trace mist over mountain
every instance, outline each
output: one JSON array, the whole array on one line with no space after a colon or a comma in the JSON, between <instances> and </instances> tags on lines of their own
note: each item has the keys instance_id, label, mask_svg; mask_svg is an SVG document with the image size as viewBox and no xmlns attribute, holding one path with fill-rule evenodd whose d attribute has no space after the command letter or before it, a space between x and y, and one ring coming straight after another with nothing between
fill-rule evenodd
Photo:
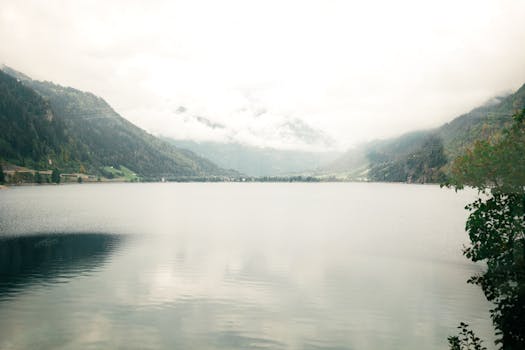
<instances>
[{"instance_id":1,"label":"mist over mountain","mask_svg":"<svg viewBox=\"0 0 525 350\"><path fill-rule=\"evenodd\" d=\"M470 148L475 141L490 138L499 134L503 128L511 123L513 114L525 107L525 84L519 89L513 93L493 98L483 105L472 110L435 129L413 131L391 139L379 140L363 144L348 151L332 163L317 172L317 174L329 174L336 175L342 178L376 181L425 182L439 182L444 179L447 164Z\"/></svg>"},{"instance_id":2,"label":"mist over mountain","mask_svg":"<svg viewBox=\"0 0 525 350\"><path fill-rule=\"evenodd\" d=\"M456 118L438 128L411 132L395 138L372 141L351 149L343 154L326 150L334 146L334 140L321 130L312 127L300 119L276 117L262 107L240 130L193 112L188 107L178 106L173 116L184 125L197 124L212 137L217 136L220 141L204 141L172 138L164 135L160 138L151 135L120 116L105 100L91 93L43 81L38 81L5 65L0 72L2 130L0 136L0 149L2 158L9 163L41 169L57 168L70 172L86 171L93 174L101 174L106 166L125 167L145 178L178 177L234 176L240 173L252 176L276 176L302 174L322 176L336 176L341 179L379 181L438 182L444 180L447 163L463 153L477 140L490 138L497 134L509 123L514 112L525 106L525 85L513 93L497 96L471 111ZM269 144L296 145L294 149L279 148L262 145L254 146L251 142L265 136Z\"/></svg>"},{"instance_id":3,"label":"mist over mountain","mask_svg":"<svg viewBox=\"0 0 525 350\"><path fill-rule=\"evenodd\" d=\"M33 80L24 74L4 66L0 72L0 115L3 124L0 133L0 156L10 163L41 169L58 168L64 171L77 172L81 169L93 174L100 174L103 167L110 166L118 167L123 166L146 178L193 176L223 176L237 174L233 171L223 170L213 163L186 150L180 149L142 130L117 114L104 99L93 94L47 82Z\"/></svg>"},{"instance_id":4,"label":"mist over mountain","mask_svg":"<svg viewBox=\"0 0 525 350\"><path fill-rule=\"evenodd\" d=\"M167 138L165 139L176 146L190 150L202 157L209 159L221 167L227 169L234 169L244 174L252 176L276 176L300 174L325 166L336 159L342 153L333 151L313 152L256 147L237 143L203 142L199 142L188 140L178 140Z\"/></svg>"},{"instance_id":5,"label":"mist over mountain","mask_svg":"<svg viewBox=\"0 0 525 350\"><path fill-rule=\"evenodd\" d=\"M189 140L199 142L211 142L233 144L240 144L256 148L267 148L285 150L297 150L305 152L333 151L339 146L333 137L326 132L309 124L300 118L296 117L279 115L261 106L254 104L239 109L233 112L228 120L221 120L212 115L201 114L185 106L179 106L169 113L170 117L164 117L162 127L151 127L152 133L177 140Z\"/></svg>"}]
</instances>

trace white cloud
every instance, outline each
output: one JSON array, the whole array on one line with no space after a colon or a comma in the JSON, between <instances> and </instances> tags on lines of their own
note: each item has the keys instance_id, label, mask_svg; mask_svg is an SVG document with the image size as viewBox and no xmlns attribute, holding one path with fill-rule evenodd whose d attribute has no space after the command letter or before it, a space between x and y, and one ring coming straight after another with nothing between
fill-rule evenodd
<instances>
[{"instance_id":1,"label":"white cloud","mask_svg":"<svg viewBox=\"0 0 525 350\"><path fill-rule=\"evenodd\" d=\"M436 126L473 107L500 92L518 88L525 80L525 2L508 0L456 1L290 1L199 0L169 1L23 1L7 0L2 3L0 13L0 60L38 79L50 80L93 92L106 98L122 115L148 130L178 137L221 139L233 138L239 141L283 147L302 147L296 140L284 137L278 126L291 120L298 119L334 137L340 145L349 145L375 138L392 136L407 130ZM221 130L207 128L201 123L176 117L174 111L184 105L192 114L226 126Z\"/></svg>"}]
</instances>

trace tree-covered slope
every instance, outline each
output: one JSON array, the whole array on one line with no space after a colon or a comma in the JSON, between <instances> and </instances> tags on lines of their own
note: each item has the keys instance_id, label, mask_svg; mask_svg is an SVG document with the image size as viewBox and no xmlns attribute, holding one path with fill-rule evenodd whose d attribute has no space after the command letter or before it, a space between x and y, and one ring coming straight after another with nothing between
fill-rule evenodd
<instances>
[{"instance_id":1,"label":"tree-covered slope","mask_svg":"<svg viewBox=\"0 0 525 350\"><path fill-rule=\"evenodd\" d=\"M437 132L443 141L448 158L453 159L463 154L466 149L471 147L475 141L489 138L496 134L500 133L503 129L512 123L512 116L518 111L525 107L525 84L513 94L502 98L498 98L483 106L474 109L468 113L460 116L440 127Z\"/></svg>"},{"instance_id":2,"label":"tree-covered slope","mask_svg":"<svg viewBox=\"0 0 525 350\"><path fill-rule=\"evenodd\" d=\"M488 139L498 134L512 122L512 115L517 111L525 107L525 84L516 92L507 96L495 99L489 103L460 116L436 129L412 132L395 138L370 142L350 151L321 171L327 173L335 171L351 174L356 169L365 169L364 173L368 180L375 181L410 182L436 182L442 179L447 170L447 165L458 156L462 154L478 140Z\"/></svg>"},{"instance_id":3,"label":"tree-covered slope","mask_svg":"<svg viewBox=\"0 0 525 350\"><path fill-rule=\"evenodd\" d=\"M60 152L62 146L67 137L65 133L65 125L61 118L56 118L51 110L49 103L33 90L25 86L12 77L0 71L0 158L19 165L29 165L41 168L49 164L48 157L55 155Z\"/></svg>"},{"instance_id":4,"label":"tree-covered slope","mask_svg":"<svg viewBox=\"0 0 525 350\"><path fill-rule=\"evenodd\" d=\"M445 180L445 176L441 168L447 164L447 158L445 155L442 139L435 134L427 134L418 145L407 153L405 152L389 156L385 158L384 154L368 153L370 161L370 168L368 174L369 179L375 181L400 182L434 183Z\"/></svg>"},{"instance_id":5,"label":"tree-covered slope","mask_svg":"<svg viewBox=\"0 0 525 350\"><path fill-rule=\"evenodd\" d=\"M121 117L101 98L89 93L47 82L34 81L23 75L10 69L3 69L16 77L1 74L5 87L1 98L12 102L1 106L0 114L7 116L8 131L2 134L3 147L1 156L10 162L44 168L49 168L49 162L65 171L78 171L84 169L91 173L100 173L100 169L105 166L124 166L147 178L170 177L215 176L231 175L235 172L223 170L211 162L188 151L177 148L170 144L151 135ZM32 113L33 127L28 122L21 126L19 114L13 114L11 110L15 104L19 110L27 110ZM31 141L31 145L24 148L15 141L27 139ZM23 136L33 129L39 137ZM48 131L48 124L52 125L54 132Z\"/></svg>"}]
</instances>

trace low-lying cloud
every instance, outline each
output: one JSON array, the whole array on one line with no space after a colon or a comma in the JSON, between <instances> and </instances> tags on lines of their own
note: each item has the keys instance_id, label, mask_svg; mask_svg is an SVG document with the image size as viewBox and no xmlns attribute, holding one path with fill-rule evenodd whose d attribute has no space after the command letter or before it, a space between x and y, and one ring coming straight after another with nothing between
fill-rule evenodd
<instances>
[{"instance_id":1,"label":"low-lying cloud","mask_svg":"<svg viewBox=\"0 0 525 350\"><path fill-rule=\"evenodd\" d=\"M292 130L294 125L306 125L320 135L315 147L344 147L371 139L392 136L409 130L437 126L503 92L519 88L525 81L525 2L509 0L425 1L321 1L257 1L229 0L128 1L4 0L0 9L0 61L37 79L47 80L93 92L105 98L120 114L150 131L176 137L241 141L257 145L269 144L289 148L305 146ZM176 112L181 105L188 110Z\"/></svg>"}]
</instances>

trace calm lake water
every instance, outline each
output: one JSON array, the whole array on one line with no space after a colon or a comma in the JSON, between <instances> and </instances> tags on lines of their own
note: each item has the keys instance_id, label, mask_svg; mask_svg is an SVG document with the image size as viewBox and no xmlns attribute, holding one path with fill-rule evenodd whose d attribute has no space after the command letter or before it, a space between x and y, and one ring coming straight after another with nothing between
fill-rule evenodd
<instances>
[{"instance_id":1,"label":"calm lake water","mask_svg":"<svg viewBox=\"0 0 525 350\"><path fill-rule=\"evenodd\" d=\"M433 186L390 184L242 184L90 184L14 188L0 192L0 349L404 349L447 349L447 336L456 333L455 327L462 321L469 323L492 349L492 328L487 303L478 287L465 283L469 276L481 271L482 266L470 263L461 255L461 245L467 242L464 225L467 213L462 207L476 197L474 192L456 192Z\"/></svg>"}]
</instances>

